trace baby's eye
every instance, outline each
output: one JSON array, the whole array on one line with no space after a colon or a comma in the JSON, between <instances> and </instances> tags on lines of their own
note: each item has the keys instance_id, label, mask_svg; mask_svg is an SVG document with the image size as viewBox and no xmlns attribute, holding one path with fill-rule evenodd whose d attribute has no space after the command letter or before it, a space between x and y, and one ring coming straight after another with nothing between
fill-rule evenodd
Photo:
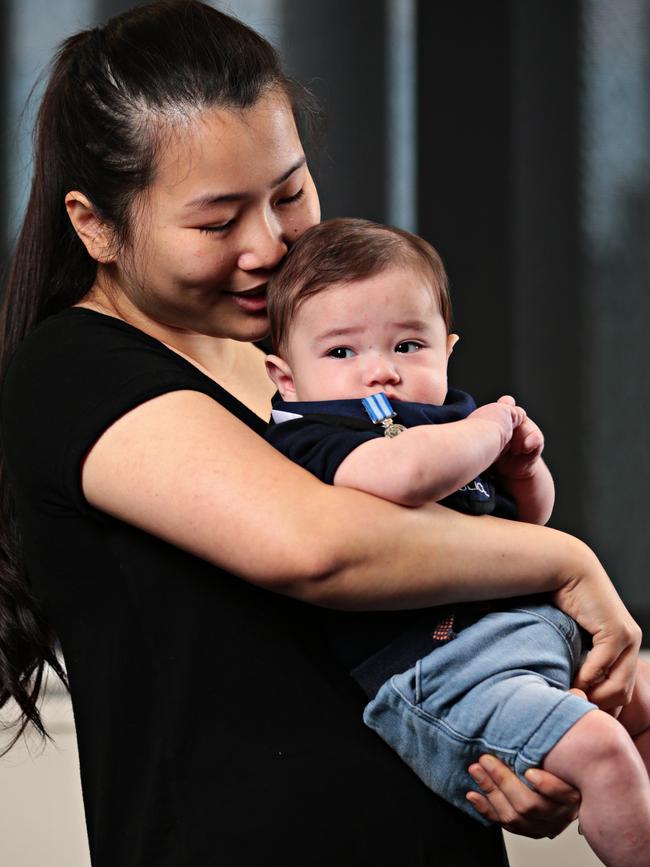
<instances>
[{"instance_id":1,"label":"baby's eye","mask_svg":"<svg viewBox=\"0 0 650 867\"><path fill-rule=\"evenodd\" d=\"M334 358L341 359L345 359L353 357L354 353L350 348L344 347L337 347L328 351L328 356Z\"/></svg>"},{"instance_id":2,"label":"baby's eye","mask_svg":"<svg viewBox=\"0 0 650 867\"><path fill-rule=\"evenodd\" d=\"M395 347L395 351L399 353L409 353L416 352L422 348L421 344L416 341L411 340L409 341L404 341L400 343Z\"/></svg>"}]
</instances>

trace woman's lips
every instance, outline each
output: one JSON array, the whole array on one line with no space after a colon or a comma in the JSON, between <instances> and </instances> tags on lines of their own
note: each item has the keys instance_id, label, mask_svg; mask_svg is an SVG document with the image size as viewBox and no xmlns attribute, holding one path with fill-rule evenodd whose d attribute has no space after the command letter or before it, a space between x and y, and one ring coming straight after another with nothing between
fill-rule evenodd
<instances>
[{"instance_id":1,"label":"woman's lips","mask_svg":"<svg viewBox=\"0 0 650 867\"><path fill-rule=\"evenodd\" d=\"M248 313L266 313L266 284L246 291L228 293L236 305Z\"/></svg>"}]
</instances>

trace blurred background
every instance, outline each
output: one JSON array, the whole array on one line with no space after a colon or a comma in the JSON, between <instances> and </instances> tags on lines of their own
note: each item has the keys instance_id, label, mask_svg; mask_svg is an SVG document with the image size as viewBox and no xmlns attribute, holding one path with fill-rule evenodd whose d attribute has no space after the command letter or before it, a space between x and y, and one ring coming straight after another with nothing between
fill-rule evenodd
<instances>
[{"instance_id":1,"label":"blurred background","mask_svg":"<svg viewBox=\"0 0 650 867\"><path fill-rule=\"evenodd\" d=\"M279 48L290 74L314 90L328 115L324 139L313 159L325 216L363 216L414 230L438 247L449 272L460 343L453 357L451 380L484 402L512 392L541 426L547 437L546 457L557 479L558 497L552 524L580 536L597 551L633 614L650 636L650 531L649 388L650 256L650 0L241 0L217 5L256 27ZM0 9L2 131L0 153L3 195L0 201L0 256L4 265L21 217L29 185L31 128L40 90L39 77L61 38L138 4L125 0L3 0ZM25 747L0 762L0 863L18 867L86 867L72 723L65 699L55 694L50 698L58 745L39 756ZM512 852L512 865L579 862L545 842ZM16 815L30 812L24 831Z\"/></svg>"}]
</instances>

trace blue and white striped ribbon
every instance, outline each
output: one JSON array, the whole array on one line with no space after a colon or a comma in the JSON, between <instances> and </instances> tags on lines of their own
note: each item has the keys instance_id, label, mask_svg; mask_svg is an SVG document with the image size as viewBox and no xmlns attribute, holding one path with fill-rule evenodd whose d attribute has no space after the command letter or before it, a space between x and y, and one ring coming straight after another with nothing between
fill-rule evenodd
<instances>
[{"instance_id":1,"label":"blue and white striped ribbon","mask_svg":"<svg viewBox=\"0 0 650 867\"><path fill-rule=\"evenodd\" d=\"M362 399L362 403L371 420L375 423L380 423L388 419L393 418L396 414L391 405L387 397L384 393L379 393Z\"/></svg>"}]
</instances>

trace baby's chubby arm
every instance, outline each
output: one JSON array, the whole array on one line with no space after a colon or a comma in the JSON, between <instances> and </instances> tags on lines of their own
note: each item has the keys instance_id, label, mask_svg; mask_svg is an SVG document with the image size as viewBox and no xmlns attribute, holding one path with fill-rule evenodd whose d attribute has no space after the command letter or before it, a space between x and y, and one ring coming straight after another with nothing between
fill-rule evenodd
<instances>
[{"instance_id":1,"label":"baby's chubby arm","mask_svg":"<svg viewBox=\"0 0 650 867\"><path fill-rule=\"evenodd\" d=\"M427 502L438 501L471 481L484 470L493 464L509 443L515 430L525 420L525 412L510 399L501 398L498 402L481 406L464 420L436 425L424 425L410 428L394 438L378 438L367 441L352 451L339 466L334 478L334 484L357 489L402 505L418 506Z\"/></svg>"}]
</instances>

